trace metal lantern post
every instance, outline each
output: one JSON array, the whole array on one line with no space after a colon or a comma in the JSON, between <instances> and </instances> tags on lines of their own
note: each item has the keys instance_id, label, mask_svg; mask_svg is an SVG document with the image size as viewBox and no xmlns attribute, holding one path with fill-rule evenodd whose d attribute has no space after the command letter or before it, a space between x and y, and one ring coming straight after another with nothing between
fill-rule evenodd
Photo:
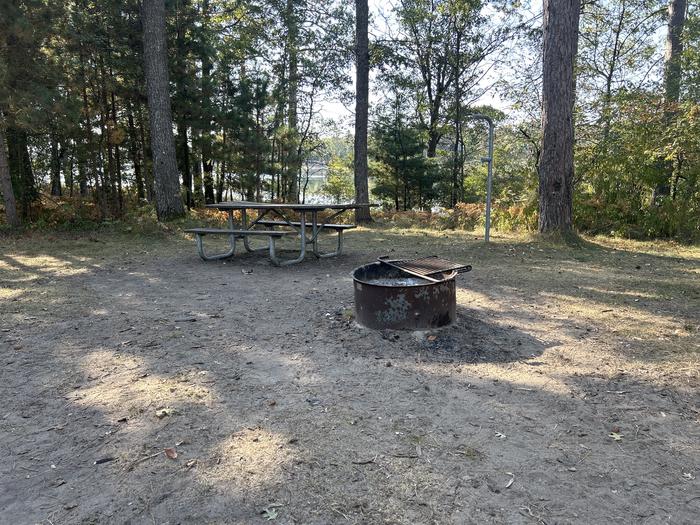
<instances>
[{"instance_id":1,"label":"metal lantern post","mask_svg":"<svg viewBox=\"0 0 700 525\"><path fill-rule=\"evenodd\" d=\"M488 156L481 158L482 163L487 163L488 174L487 179L486 215L485 220L485 242L489 242L490 238L490 228L491 208L492 190L493 168L494 127L494 123L488 115L475 114L466 117L471 120L482 120L486 122L489 128L488 145Z\"/></svg>"}]
</instances>

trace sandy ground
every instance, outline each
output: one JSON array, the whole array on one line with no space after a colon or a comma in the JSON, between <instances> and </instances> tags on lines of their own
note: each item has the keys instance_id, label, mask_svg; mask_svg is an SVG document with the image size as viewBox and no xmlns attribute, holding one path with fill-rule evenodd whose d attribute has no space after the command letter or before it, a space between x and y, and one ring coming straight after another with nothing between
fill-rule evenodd
<instances>
[{"instance_id":1,"label":"sandy ground","mask_svg":"<svg viewBox=\"0 0 700 525\"><path fill-rule=\"evenodd\" d=\"M144 238L112 233L75 238L40 236L4 239L0 253L0 510L0 523L306 524L351 523L597 523L692 524L700 517L700 250L595 241L578 248L560 248L503 236L487 247L472 235L363 230L350 233L345 256L278 269L256 255L207 264L196 258L192 241L175 235ZM473 273L458 277L458 319L453 327L429 333L371 332L353 324L351 269L386 253L400 256L438 253L474 266Z\"/></svg>"}]
</instances>

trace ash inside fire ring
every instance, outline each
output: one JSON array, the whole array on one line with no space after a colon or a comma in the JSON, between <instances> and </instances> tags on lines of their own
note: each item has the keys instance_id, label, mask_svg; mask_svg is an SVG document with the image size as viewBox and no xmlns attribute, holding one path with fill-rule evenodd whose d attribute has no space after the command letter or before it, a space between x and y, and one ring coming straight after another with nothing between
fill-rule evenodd
<instances>
[{"instance_id":1,"label":"ash inside fire ring","mask_svg":"<svg viewBox=\"0 0 700 525\"><path fill-rule=\"evenodd\" d=\"M390 278L377 278L369 279L365 282L368 284L380 286L393 286L397 287L408 286L417 286L429 284L429 281L416 277L392 277Z\"/></svg>"}]
</instances>

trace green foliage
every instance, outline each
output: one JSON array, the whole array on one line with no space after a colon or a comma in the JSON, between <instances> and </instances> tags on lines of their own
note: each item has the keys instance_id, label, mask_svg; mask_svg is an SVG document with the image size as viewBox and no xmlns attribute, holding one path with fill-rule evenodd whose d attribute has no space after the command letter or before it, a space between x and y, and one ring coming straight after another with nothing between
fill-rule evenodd
<instances>
[{"instance_id":1,"label":"green foliage","mask_svg":"<svg viewBox=\"0 0 700 525\"><path fill-rule=\"evenodd\" d=\"M373 98L369 163L373 198L394 209L395 220L407 224L411 219L435 228L473 229L482 225L486 192L485 127L469 120L470 113L485 113L496 121L492 225L499 230L533 229L537 221L541 21L518 2L499 3L497 17L482 0L403 0L393 4L385 34L370 43ZM321 100L331 97L352 103L349 78L353 56L352 2L310 2L303 0L166 0L170 79L179 171L188 204L197 207L208 198L289 199L295 183L305 198L304 176L321 165L329 168L322 192L334 201L352 198L352 135L331 125L319 109ZM24 0L0 3L0 125L7 129L10 169L20 211L40 226L100 224L145 212L153 194L148 117L145 102L139 1L102 0ZM581 231L639 238L670 237L691 241L700 239L700 19L697 5L690 3L685 27L680 103L666 104L662 98L663 47L659 34L665 30L666 4L655 0L605 0L584 6L577 66L575 225ZM490 58L500 52L497 65L507 63L507 73L497 82L499 97L508 103L508 114L488 106L469 105L482 98ZM46 198L57 175L64 197Z\"/></svg>"},{"instance_id":2,"label":"green foliage","mask_svg":"<svg viewBox=\"0 0 700 525\"><path fill-rule=\"evenodd\" d=\"M346 158L332 157L328 165L328 171L326 179L321 188L322 193L332 198L335 203L340 203L352 199L354 193L352 159Z\"/></svg>"},{"instance_id":3,"label":"green foliage","mask_svg":"<svg viewBox=\"0 0 700 525\"><path fill-rule=\"evenodd\" d=\"M675 237L686 241L700 238L700 220L697 213L700 205L700 107L690 102L682 103L675 111L673 122L669 125L667 109L658 95L641 92L629 92L618 95L611 101L611 113L615 118L611 119L610 135L603 146L589 142L581 142L577 150L578 164L581 176L576 197L575 216L578 227L585 231L635 238ZM674 167L671 176L666 168L669 164Z\"/></svg>"},{"instance_id":4,"label":"green foliage","mask_svg":"<svg viewBox=\"0 0 700 525\"><path fill-rule=\"evenodd\" d=\"M392 202L396 210L407 210L414 207L423 208L430 203L438 166L424 157L425 138L417 124L408 120L401 112L400 104L398 98L393 106L385 107L372 131L370 143L370 154L376 162L370 163L370 174L374 180L373 194L381 200Z\"/></svg>"}]
</instances>

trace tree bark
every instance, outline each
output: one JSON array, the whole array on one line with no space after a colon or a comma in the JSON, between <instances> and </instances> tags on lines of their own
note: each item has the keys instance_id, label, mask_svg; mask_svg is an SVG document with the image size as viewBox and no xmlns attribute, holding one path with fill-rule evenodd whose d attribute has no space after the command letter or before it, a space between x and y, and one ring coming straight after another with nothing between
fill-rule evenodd
<instances>
[{"instance_id":1,"label":"tree bark","mask_svg":"<svg viewBox=\"0 0 700 525\"><path fill-rule=\"evenodd\" d=\"M665 54L664 77L664 86L665 100L667 104L673 104L678 102L680 98L681 76L682 72L681 57L683 50L682 34L685 23L687 8L687 0L670 0L668 8L668 30L666 39Z\"/></svg>"},{"instance_id":2,"label":"tree bark","mask_svg":"<svg viewBox=\"0 0 700 525\"><path fill-rule=\"evenodd\" d=\"M62 154L58 139L55 133L51 133L50 137L51 149L51 194L53 196L62 196L61 179L61 160Z\"/></svg>"},{"instance_id":3,"label":"tree bark","mask_svg":"<svg viewBox=\"0 0 700 525\"><path fill-rule=\"evenodd\" d=\"M462 32L457 30L457 18L455 17L454 25L455 29L455 54L453 74L454 78L454 101L455 105L454 114L454 133L452 178L451 199L451 207L454 208L457 203L462 198L460 189L463 182L463 156L460 148L462 137L462 101L461 78L462 74L461 63L461 50Z\"/></svg>"},{"instance_id":4,"label":"tree bark","mask_svg":"<svg viewBox=\"0 0 700 525\"><path fill-rule=\"evenodd\" d=\"M137 199L140 200L145 198L144 185L140 159L139 156L139 148L138 137L135 125L131 103L127 101L127 118L129 134L129 150L134 172L134 176L137 194Z\"/></svg>"},{"instance_id":5,"label":"tree bark","mask_svg":"<svg viewBox=\"0 0 700 525\"><path fill-rule=\"evenodd\" d=\"M682 35L685 23L687 8L687 0L670 0L668 8L668 29L666 38L664 72L664 101L666 106L665 117L667 127L672 124L677 112L677 107L680 97L682 71L681 56L683 52ZM673 180L675 168L673 160L662 161L662 172L652 194L651 205L659 204L660 197L669 195L671 191L671 181Z\"/></svg>"},{"instance_id":6,"label":"tree bark","mask_svg":"<svg viewBox=\"0 0 700 525\"><path fill-rule=\"evenodd\" d=\"M81 198L87 196L88 190L88 179L92 176L97 181L96 165L94 152L89 102L87 91L87 73L85 65L85 58L81 41L80 54L79 53L80 61L81 91L83 105L82 110L84 122L83 127L85 134L83 146L80 153L79 170L79 185ZM89 156L89 172L87 168L88 158Z\"/></svg>"},{"instance_id":7,"label":"tree bark","mask_svg":"<svg viewBox=\"0 0 700 525\"><path fill-rule=\"evenodd\" d=\"M182 184L185 191L185 203L188 209L194 207L194 201L192 191L192 181L191 164L189 152L188 133L188 128L182 117L177 124L177 146L178 152L177 159L179 166L180 173L182 174Z\"/></svg>"},{"instance_id":8,"label":"tree bark","mask_svg":"<svg viewBox=\"0 0 700 525\"><path fill-rule=\"evenodd\" d=\"M185 212L181 196L175 153L175 146L172 128L171 103L169 92L168 61L165 34L165 9L164 0L144 0L142 6L142 17L144 44L144 66L147 88L150 125L156 207L158 220L166 220L182 216Z\"/></svg>"},{"instance_id":9,"label":"tree bark","mask_svg":"<svg viewBox=\"0 0 700 525\"><path fill-rule=\"evenodd\" d=\"M369 204L368 175L368 154L367 150L368 118L369 74L368 12L368 0L355 0L356 20L356 102L354 148L354 168L355 202L359 204ZM354 211L356 223L366 223L371 221L370 208L359 208Z\"/></svg>"},{"instance_id":10,"label":"tree bark","mask_svg":"<svg viewBox=\"0 0 700 525\"><path fill-rule=\"evenodd\" d=\"M30 217L32 204L38 199L39 195L35 182L28 147L28 139L27 132L22 129L11 127L7 127L5 136L8 152L8 163L16 198L18 200L20 213L23 219L27 219Z\"/></svg>"},{"instance_id":11,"label":"tree bark","mask_svg":"<svg viewBox=\"0 0 700 525\"><path fill-rule=\"evenodd\" d=\"M122 173L122 165L120 147L120 142L113 137L111 142L113 142L115 163L115 168L116 184L117 188L118 210L120 217L123 212L123 196ZM112 125L115 132L118 130L118 116L116 108L116 98L113 89L111 92L111 97ZM115 83L114 76L111 67L110 69L110 79L113 86Z\"/></svg>"},{"instance_id":12,"label":"tree bark","mask_svg":"<svg viewBox=\"0 0 700 525\"><path fill-rule=\"evenodd\" d=\"M574 143L573 109L575 97L574 67L578 43L578 32L580 12L580 0L544 0L543 43L543 75L542 144L539 171L539 233L555 232L568 233L572 228L572 206L574 167L573 149Z\"/></svg>"},{"instance_id":13,"label":"tree bark","mask_svg":"<svg viewBox=\"0 0 700 525\"><path fill-rule=\"evenodd\" d=\"M191 164L191 168L194 188L193 193L193 201L195 207L204 203L203 184L202 171L200 153L200 148L195 147L195 144L199 144L199 140L200 134L198 129L194 128L191 130L192 136L192 140L193 146L190 152Z\"/></svg>"},{"instance_id":14,"label":"tree bark","mask_svg":"<svg viewBox=\"0 0 700 525\"><path fill-rule=\"evenodd\" d=\"M179 7L176 11L175 66L175 83L177 96L173 109L177 129L176 146L176 159L181 176L186 208L191 209L194 205L192 186L192 175L189 142L188 136L192 113L191 102L191 94L188 90L188 70L187 66L188 50L185 40L188 20L185 15L186 11L189 7L189 0L185 0L179 3Z\"/></svg>"},{"instance_id":15,"label":"tree bark","mask_svg":"<svg viewBox=\"0 0 700 525\"><path fill-rule=\"evenodd\" d=\"M145 184L146 198L148 202L153 202L155 199L155 194L153 168L153 163L152 159L150 138L147 133L144 124L145 118L142 110L142 106L138 103L137 108L138 127L140 139L142 164L144 180Z\"/></svg>"},{"instance_id":16,"label":"tree bark","mask_svg":"<svg viewBox=\"0 0 700 525\"><path fill-rule=\"evenodd\" d=\"M287 50L289 62L288 95L288 125L290 136L288 148L287 175L285 198L289 202L295 203L299 201L299 188L298 179L301 167L300 157L297 155L298 139L298 56L298 40L299 32L295 9L295 0L287 0L286 8L287 38Z\"/></svg>"},{"instance_id":17,"label":"tree bark","mask_svg":"<svg viewBox=\"0 0 700 525\"><path fill-rule=\"evenodd\" d=\"M201 65L202 105L200 145L201 143L201 158L203 173L204 199L206 204L211 204L215 202L214 187L214 162L212 156L212 100L211 73L213 66L206 40L206 27L203 30L202 54L200 55ZM210 14L209 11L209 0L203 0L202 5L202 15L205 25L209 23Z\"/></svg>"},{"instance_id":18,"label":"tree bark","mask_svg":"<svg viewBox=\"0 0 700 525\"><path fill-rule=\"evenodd\" d=\"M3 195L4 204L7 223L13 227L17 227L21 225L21 221L17 211L16 203L9 167L4 129L0 126L0 190Z\"/></svg>"}]
</instances>

